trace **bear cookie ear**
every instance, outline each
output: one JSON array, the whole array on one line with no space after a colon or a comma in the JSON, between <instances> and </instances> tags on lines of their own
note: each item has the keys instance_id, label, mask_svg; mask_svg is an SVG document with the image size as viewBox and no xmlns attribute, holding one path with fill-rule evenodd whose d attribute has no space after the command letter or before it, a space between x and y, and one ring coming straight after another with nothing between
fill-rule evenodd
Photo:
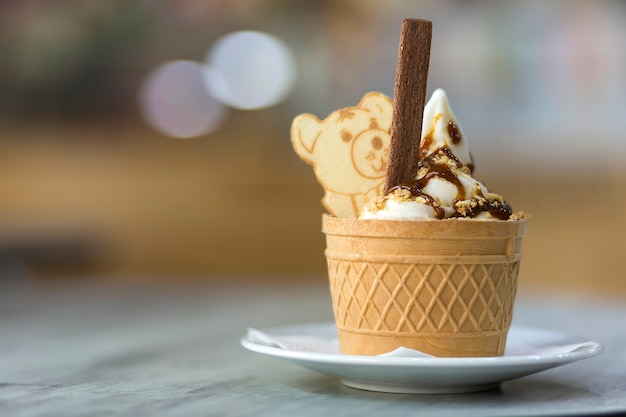
<instances>
[{"instance_id":1,"label":"bear cookie ear","mask_svg":"<svg viewBox=\"0 0 626 417\"><path fill-rule=\"evenodd\" d=\"M303 160L309 163L313 162L311 157L315 149L316 144L322 132L320 119L311 114L303 114L298 116L293 120L291 128L291 140L295 151Z\"/></svg>"},{"instance_id":2,"label":"bear cookie ear","mask_svg":"<svg viewBox=\"0 0 626 417\"><path fill-rule=\"evenodd\" d=\"M380 93L374 92L370 92L364 96L359 105L360 108L367 109L370 113L370 117L379 120L380 124L386 125L391 123L391 119L393 111L393 103L390 98Z\"/></svg>"}]
</instances>

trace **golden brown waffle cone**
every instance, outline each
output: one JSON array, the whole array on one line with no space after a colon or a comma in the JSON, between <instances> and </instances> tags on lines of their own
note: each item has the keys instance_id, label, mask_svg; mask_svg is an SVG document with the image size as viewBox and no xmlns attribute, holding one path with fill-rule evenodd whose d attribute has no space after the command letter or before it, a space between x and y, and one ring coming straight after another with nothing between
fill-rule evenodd
<instances>
[{"instance_id":1,"label":"golden brown waffle cone","mask_svg":"<svg viewBox=\"0 0 626 417\"><path fill-rule=\"evenodd\" d=\"M435 356L446 357L497 356L504 354L507 333L511 323L521 251L521 241L526 229L526 221L481 221L460 219L412 221L363 220L323 215L323 229L326 236L330 286L341 351L346 354L373 355L389 352L401 346L416 349Z\"/></svg>"}]
</instances>

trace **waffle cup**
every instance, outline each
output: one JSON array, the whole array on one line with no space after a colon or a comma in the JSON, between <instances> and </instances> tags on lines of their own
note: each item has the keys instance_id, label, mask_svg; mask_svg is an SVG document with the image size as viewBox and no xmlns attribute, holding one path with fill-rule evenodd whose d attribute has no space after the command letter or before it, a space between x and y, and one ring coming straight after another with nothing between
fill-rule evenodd
<instances>
[{"instance_id":1,"label":"waffle cup","mask_svg":"<svg viewBox=\"0 0 626 417\"><path fill-rule=\"evenodd\" d=\"M437 357L482 357L503 355L512 317L521 252L521 243L526 227L526 220L494 221L481 221L461 219L410 221L364 220L323 215L322 230L326 235L327 245L326 253L331 293L341 352L345 354L374 355L390 352L401 346L418 350Z\"/></svg>"}]
</instances>

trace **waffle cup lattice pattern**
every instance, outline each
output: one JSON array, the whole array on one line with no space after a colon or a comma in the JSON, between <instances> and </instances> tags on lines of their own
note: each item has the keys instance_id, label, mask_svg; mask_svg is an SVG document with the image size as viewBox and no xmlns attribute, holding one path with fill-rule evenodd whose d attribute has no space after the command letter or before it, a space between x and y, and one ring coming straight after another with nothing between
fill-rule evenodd
<instances>
[{"instance_id":1,"label":"waffle cup lattice pattern","mask_svg":"<svg viewBox=\"0 0 626 417\"><path fill-rule=\"evenodd\" d=\"M409 333L432 334L453 334L492 331L498 332L508 330L511 320L519 261L504 263L412 264L355 261L328 259L331 290L337 327L341 330L356 330L361 333L371 331L378 334L404 334Z\"/></svg>"}]
</instances>

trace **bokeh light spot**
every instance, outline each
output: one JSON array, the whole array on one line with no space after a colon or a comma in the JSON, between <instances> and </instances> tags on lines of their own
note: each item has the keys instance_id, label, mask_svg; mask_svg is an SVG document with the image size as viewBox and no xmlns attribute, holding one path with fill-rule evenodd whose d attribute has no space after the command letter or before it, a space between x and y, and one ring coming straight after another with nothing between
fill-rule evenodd
<instances>
[{"instance_id":1,"label":"bokeh light spot","mask_svg":"<svg viewBox=\"0 0 626 417\"><path fill-rule=\"evenodd\" d=\"M204 65L196 62L180 60L182 61L171 61L161 64L150 72L144 81L139 95L140 107L145 122L158 131L166 135L179 138L188 138L200 136L211 132L217 129L225 118L227 111L207 90L204 80Z\"/></svg>"},{"instance_id":2,"label":"bokeh light spot","mask_svg":"<svg viewBox=\"0 0 626 417\"><path fill-rule=\"evenodd\" d=\"M208 52L206 60L208 67L205 73L206 82L210 92L223 103L234 108L250 110L272 106L282 101L289 93L294 85L296 74L295 61L292 53L287 45L279 39L266 33L251 31L239 31L227 35L219 39Z\"/></svg>"}]
</instances>

